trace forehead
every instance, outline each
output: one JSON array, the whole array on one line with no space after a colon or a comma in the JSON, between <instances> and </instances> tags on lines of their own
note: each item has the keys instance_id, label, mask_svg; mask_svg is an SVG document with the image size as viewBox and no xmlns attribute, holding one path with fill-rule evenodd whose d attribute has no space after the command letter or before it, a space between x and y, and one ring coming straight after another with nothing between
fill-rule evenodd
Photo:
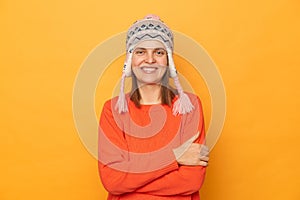
<instances>
[{"instance_id":1,"label":"forehead","mask_svg":"<svg viewBox=\"0 0 300 200\"><path fill-rule=\"evenodd\" d=\"M152 49L161 48L165 49L165 47L163 43L159 41L155 40L146 40L148 41L143 41L137 44L135 48L135 49L138 48L150 48Z\"/></svg>"}]
</instances>

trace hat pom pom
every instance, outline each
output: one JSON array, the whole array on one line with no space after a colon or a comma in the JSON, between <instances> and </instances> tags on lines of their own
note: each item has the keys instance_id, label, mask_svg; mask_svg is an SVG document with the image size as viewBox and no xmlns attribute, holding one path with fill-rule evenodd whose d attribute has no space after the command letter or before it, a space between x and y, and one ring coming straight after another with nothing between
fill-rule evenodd
<instances>
[{"instance_id":1,"label":"hat pom pom","mask_svg":"<svg viewBox=\"0 0 300 200\"><path fill-rule=\"evenodd\" d=\"M149 14L145 16L144 19L151 19L160 20L159 16L153 14Z\"/></svg>"},{"instance_id":2,"label":"hat pom pom","mask_svg":"<svg viewBox=\"0 0 300 200\"><path fill-rule=\"evenodd\" d=\"M120 93L118 97L118 99L116 103L115 108L118 112L119 113L121 114L122 113L128 112L128 107L125 95L124 88L126 74L123 71L122 77L120 89Z\"/></svg>"},{"instance_id":3,"label":"hat pom pom","mask_svg":"<svg viewBox=\"0 0 300 200\"><path fill-rule=\"evenodd\" d=\"M179 98L174 102L173 107L173 111L172 109L173 115L184 114L190 113L194 108L193 104L191 103L190 99L186 93L184 93L179 82L178 76L174 77L173 76L174 82L174 83L177 89L179 94Z\"/></svg>"}]
</instances>

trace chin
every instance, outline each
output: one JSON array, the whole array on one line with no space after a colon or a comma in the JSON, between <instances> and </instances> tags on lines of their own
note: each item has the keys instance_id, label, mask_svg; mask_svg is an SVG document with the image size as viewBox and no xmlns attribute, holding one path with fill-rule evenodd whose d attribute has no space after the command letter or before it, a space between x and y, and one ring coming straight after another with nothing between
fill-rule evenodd
<instances>
[{"instance_id":1,"label":"chin","mask_svg":"<svg viewBox=\"0 0 300 200\"><path fill-rule=\"evenodd\" d=\"M140 80L139 82L141 86L144 85L156 85L161 83L161 80L152 80L154 79L151 80L147 79L149 80L145 79L147 80Z\"/></svg>"}]
</instances>

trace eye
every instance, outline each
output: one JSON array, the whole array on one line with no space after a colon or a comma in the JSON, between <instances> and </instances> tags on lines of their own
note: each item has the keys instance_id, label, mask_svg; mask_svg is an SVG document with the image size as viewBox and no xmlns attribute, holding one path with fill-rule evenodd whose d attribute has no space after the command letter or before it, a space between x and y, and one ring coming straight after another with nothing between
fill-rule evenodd
<instances>
[{"instance_id":1,"label":"eye","mask_svg":"<svg viewBox=\"0 0 300 200\"><path fill-rule=\"evenodd\" d=\"M135 55L144 55L145 54L145 50L141 49L136 49L134 52Z\"/></svg>"},{"instance_id":2,"label":"eye","mask_svg":"<svg viewBox=\"0 0 300 200\"><path fill-rule=\"evenodd\" d=\"M167 52L163 49L159 49L155 51L155 54L158 56L164 56L166 53Z\"/></svg>"}]
</instances>

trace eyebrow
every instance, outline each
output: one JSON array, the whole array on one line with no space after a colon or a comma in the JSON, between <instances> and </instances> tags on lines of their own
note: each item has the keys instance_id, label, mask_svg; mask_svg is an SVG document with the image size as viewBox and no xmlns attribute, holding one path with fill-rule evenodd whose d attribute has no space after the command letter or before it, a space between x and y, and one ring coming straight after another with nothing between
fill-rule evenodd
<instances>
[{"instance_id":1,"label":"eyebrow","mask_svg":"<svg viewBox=\"0 0 300 200\"><path fill-rule=\"evenodd\" d=\"M148 48L138 47L134 50L145 50L149 49L158 50L165 50L165 49L161 47L155 48Z\"/></svg>"}]
</instances>

